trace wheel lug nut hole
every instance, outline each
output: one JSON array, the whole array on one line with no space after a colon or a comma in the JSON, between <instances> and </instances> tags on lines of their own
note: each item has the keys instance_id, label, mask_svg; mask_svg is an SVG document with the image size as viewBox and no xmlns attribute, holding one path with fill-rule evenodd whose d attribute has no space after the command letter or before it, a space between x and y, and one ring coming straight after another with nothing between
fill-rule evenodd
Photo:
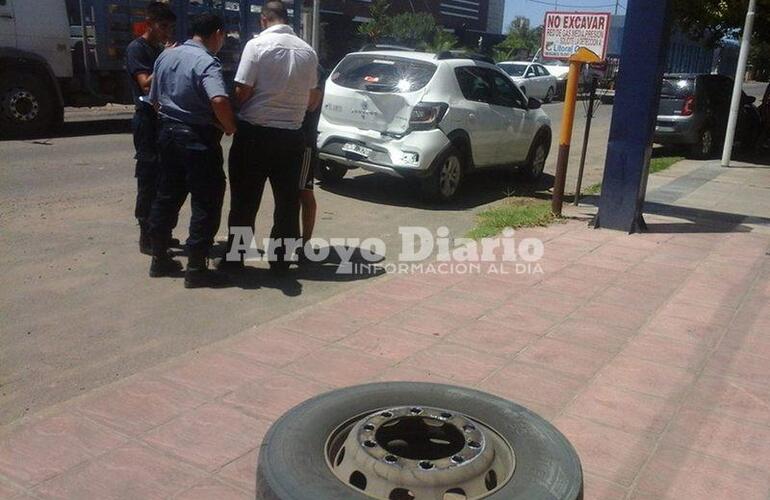
<instances>
[{"instance_id":1,"label":"wheel lug nut hole","mask_svg":"<svg viewBox=\"0 0 770 500\"><path fill-rule=\"evenodd\" d=\"M396 463L398 460L396 456L392 455L388 455L385 457L385 461L388 463Z\"/></svg>"},{"instance_id":2,"label":"wheel lug nut hole","mask_svg":"<svg viewBox=\"0 0 770 500\"><path fill-rule=\"evenodd\" d=\"M443 418L448 419L452 417L452 414L448 412L443 412L439 415Z\"/></svg>"},{"instance_id":3,"label":"wheel lug nut hole","mask_svg":"<svg viewBox=\"0 0 770 500\"><path fill-rule=\"evenodd\" d=\"M369 448L373 448L377 446L377 445L374 441L370 440L366 440L363 444L367 447Z\"/></svg>"},{"instance_id":4,"label":"wheel lug nut hole","mask_svg":"<svg viewBox=\"0 0 770 500\"><path fill-rule=\"evenodd\" d=\"M467 443L470 448L476 448L476 449L481 447L481 445L479 442L470 440L468 443Z\"/></svg>"},{"instance_id":5,"label":"wheel lug nut hole","mask_svg":"<svg viewBox=\"0 0 770 500\"><path fill-rule=\"evenodd\" d=\"M391 412L387 411L383 412L381 414L382 417L389 418L393 416L393 414Z\"/></svg>"},{"instance_id":6,"label":"wheel lug nut hole","mask_svg":"<svg viewBox=\"0 0 770 500\"><path fill-rule=\"evenodd\" d=\"M422 413L423 410L421 408L417 407L414 407L410 409L410 411L411 413L416 415Z\"/></svg>"},{"instance_id":7,"label":"wheel lug nut hole","mask_svg":"<svg viewBox=\"0 0 770 500\"><path fill-rule=\"evenodd\" d=\"M367 424L363 427L365 431L373 431L375 428L376 427L372 424Z\"/></svg>"},{"instance_id":8,"label":"wheel lug nut hole","mask_svg":"<svg viewBox=\"0 0 770 500\"><path fill-rule=\"evenodd\" d=\"M451 461L456 464L460 464L464 462L465 460L462 456L456 455L451 458Z\"/></svg>"},{"instance_id":9,"label":"wheel lug nut hole","mask_svg":"<svg viewBox=\"0 0 770 500\"><path fill-rule=\"evenodd\" d=\"M424 470L429 470L433 468L434 467L433 463L432 463L428 461L423 461L419 462L419 467Z\"/></svg>"}]
</instances>

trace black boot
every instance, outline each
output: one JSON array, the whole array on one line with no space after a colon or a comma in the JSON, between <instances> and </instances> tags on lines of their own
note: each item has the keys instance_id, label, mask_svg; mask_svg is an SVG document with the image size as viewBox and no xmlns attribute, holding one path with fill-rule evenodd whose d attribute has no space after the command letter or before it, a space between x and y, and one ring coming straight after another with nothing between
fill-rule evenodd
<instances>
[{"instance_id":1,"label":"black boot","mask_svg":"<svg viewBox=\"0 0 770 500\"><path fill-rule=\"evenodd\" d=\"M220 272L208 269L206 257L198 253L194 253L190 255L185 273L185 279L184 284L185 288L216 287L220 287L226 285L227 281L226 275Z\"/></svg>"},{"instance_id":2,"label":"black boot","mask_svg":"<svg viewBox=\"0 0 770 500\"><path fill-rule=\"evenodd\" d=\"M152 241L149 230L149 224L144 220L139 219L139 224L140 233L139 240L139 245L140 253L147 255L152 255Z\"/></svg>"},{"instance_id":3,"label":"black boot","mask_svg":"<svg viewBox=\"0 0 770 500\"><path fill-rule=\"evenodd\" d=\"M149 277L165 277L174 275L182 270L182 264L171 257L168 252L168 242L153 239L152 244L152 254L153 256L149 272Z\"/></svg>"}]
</instances>

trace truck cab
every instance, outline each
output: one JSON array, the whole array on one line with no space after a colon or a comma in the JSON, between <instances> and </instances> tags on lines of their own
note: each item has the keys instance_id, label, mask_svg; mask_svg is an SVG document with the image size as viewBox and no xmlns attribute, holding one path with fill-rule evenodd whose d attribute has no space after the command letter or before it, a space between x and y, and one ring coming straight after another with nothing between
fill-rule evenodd
<instances>
[{"instance_id":1,"label":"truck cab","mask_svg":"<svg viewBox=\"0 0 770 500\"><path fill-rule=\"evenodd\" d=\"M63 117L64 98L60 89L60 82L73 78L73 69L70 45L70 32L65 0L0 0L0 131L17 135L32 134L44 130L61 121Z\"/></svg>"}]
</instances>

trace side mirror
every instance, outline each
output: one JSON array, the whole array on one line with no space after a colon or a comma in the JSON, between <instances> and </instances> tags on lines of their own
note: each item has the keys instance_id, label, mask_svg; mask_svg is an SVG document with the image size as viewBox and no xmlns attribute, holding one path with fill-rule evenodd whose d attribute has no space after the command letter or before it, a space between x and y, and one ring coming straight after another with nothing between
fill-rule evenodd
<instances>
[{"instance_id":1,"label":"side mirror","mask_svg":"<svg viewBox=\"0 0 770 500\"><path fill-rule=\"evenodd\" d=\"M542 107L542 103L539 99L533 98L529 98L528 103L528 109L531 110L536 110L541 108Z\"/></svg>"}]
</instances>

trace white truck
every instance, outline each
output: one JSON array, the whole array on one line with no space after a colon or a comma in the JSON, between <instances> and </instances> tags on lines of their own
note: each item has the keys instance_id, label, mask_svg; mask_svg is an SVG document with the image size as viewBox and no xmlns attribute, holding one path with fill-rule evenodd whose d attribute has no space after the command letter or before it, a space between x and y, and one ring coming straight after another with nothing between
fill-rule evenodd
<instances>
[{"instance_id":1,"label":"white truck","mask_svg":"<svg viewBox=\"0 0 770 500\"><path fill-rule=\"evenodd\" d=\"M132 39L143 32L147 0L0 0L0 137L21 137L41 134L62 123L64 106L98 106L109 103L132 103L128 77L124 63L125 48ZM191 17L204 11L212 11L223 17L228 35L225 47L220 56L226 72L234 72L241 49L241 40L249 40L259 27L259 15L263 0L172 0L170 4L177 15L176 31L178 40L184 40Z\"/></svg>"},{"instance_id":2,"label":"white truck","mask_svg":"<svg viewBox=\"0 0 770 500\"><path fill-rule=\"evenodd\" d=\"M61 122L63 118L63 108L67 100L62 88L70 88L74 75L69 22L64 0L0 0L0 135L22 136L41 132Z\"/></svg>"}]
</instances>

